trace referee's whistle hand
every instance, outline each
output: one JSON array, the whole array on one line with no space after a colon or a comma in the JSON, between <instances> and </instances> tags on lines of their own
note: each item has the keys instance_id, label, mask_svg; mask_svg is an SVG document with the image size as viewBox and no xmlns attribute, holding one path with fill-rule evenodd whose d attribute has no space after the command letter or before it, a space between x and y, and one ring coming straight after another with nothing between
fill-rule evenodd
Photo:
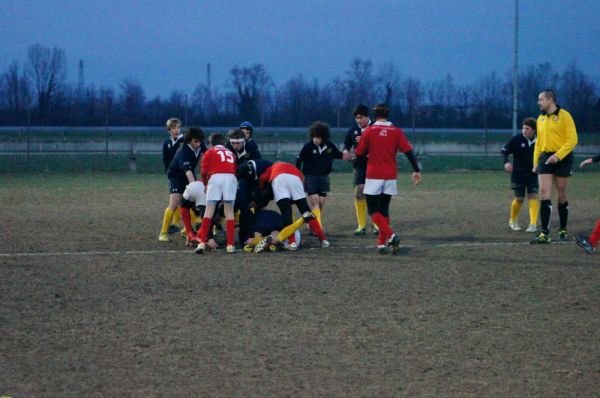
<instances>
[{"instance_id":1,"label":"referee's whistle hand","mask_svg":"<svg viewBox=\"0 0 600 398\"><path fill-rule=\"evenodd\" d=\"M557 163L560 159L554 154L553 155L549 157L545 163L546 164L553 164Z\"/></svg>"},{"instance_id":2,"label":"referee's whistle hand","mask_svg":"<svg viewBox=\"0 0 600 398\"><path fill-rule=\"evenodd\" d=\"M412 180L415 186L421 183L422 181L422 177L420 172L414 172L412 176Z\"/></svg>"},{"instance_id":3,"label":"referee's whistle hand","mask_svg":"<svg viewBox=\"0 0 600 398\"><path fill-rule=\"evenodd\" d=\"M504 164L504 168L506 172L512 172L513 170L513 165L509 162L508 162Z\"/></svg>"}]
</instances>

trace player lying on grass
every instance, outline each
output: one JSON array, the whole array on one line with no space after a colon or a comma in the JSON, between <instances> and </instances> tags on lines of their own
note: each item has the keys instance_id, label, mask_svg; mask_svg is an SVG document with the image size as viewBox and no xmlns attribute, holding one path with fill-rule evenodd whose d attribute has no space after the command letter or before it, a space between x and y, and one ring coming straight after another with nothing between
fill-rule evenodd
<instances>
[{"instance_id":1,"label":"player lying on grass","mask_svg":"<svg viewBox=\"0 0 600 398\"><path fill-rule=\"evenodd\" d=\"M263 190L268 184L272 188L274 199L281 213L284 228L280 233L281 241L289 238L289 250L296 250L297 246L293 234L304 222L308 223L312 231L319 239L322 247L329 247L330 243L327 239L314 215L309 208L302 181L303 175L294 165L283 162L272 163L266 160L248 161L248 163L239 172L240 177L250 181L255 192ZM269 235L255 247L255 252L262 252L270 245L273 237ZM292 204L297 207L303 217L299 221L293 222Z\"/></svg>"},{"instance_id":2,"label":"player lying on grass","mask_svg":"<svg viewBox=\"0 0 600 398\"><path fill-rule=\"evenodd\" d=\"M584 249L588 254L592 254L595 250L600 240L600 217L596 222L595 226L589 236L582 235L578 235L574 237L574 239L578 245ZM586 159L580 163L579 167L583 168L587 165L594 163L600 162L600 154L593 157Z\"/></svg>"},{"instance_id":3,"label":"player lying on grass","mask_svg":"<svg viewBox=\"0 0 600 398\"><path fill-rule=\"evenodd\" d=\"M236 168L235 155L224 146L225 142L225 138L220 134L212 134L209 140L212 147L205 154L202 160L201 167L202 179L207 188L206 191L206 207L200 231L200 241L195 253L200 254L206 252L206 245L209 231L212 226L212 219L217 205L221 199L224 203L224 207L226 222L227 253L235 253L234 238L235 234L234 203L237 189Z\"/></svg>"},{"instance_id":4,"label":"player lying on grass","mask_svg":"<svg viewBox=\"0 0 600 398\"><path fill-rule=\"evenodd\" d=\"M255 250L256 245L262 241L264 237L270 235L275 238L273 240L273 244L268 247L270 251L277 251L277 243L282 243L285 249L289 245L288 241L279 242L276 237L278 237L279 233L283 228L283 221L281 215L273 210L262 209L257 211L254 218L255 222L250 228L254 238L250 238L245 242L244 251L247 252L251 252ZM296 243L299 247L301 238L300 232L297 229L294 234Z\"/></svg>"}]
</instances>

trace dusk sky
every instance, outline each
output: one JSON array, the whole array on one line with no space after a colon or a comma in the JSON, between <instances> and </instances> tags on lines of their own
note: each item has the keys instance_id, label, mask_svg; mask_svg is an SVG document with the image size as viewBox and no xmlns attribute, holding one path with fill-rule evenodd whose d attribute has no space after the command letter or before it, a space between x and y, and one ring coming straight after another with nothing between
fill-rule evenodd
<instances>
[{"instance_id":1,"label":"dusk sky","mask_svg":"<svg viewBox=\"0 0 600 398\"><path fill-rule=\"evenodd\" d=\"M467 82L494 70L502 74L512 66L514 0L483 1L469 0L440 1L176 1L41 1L5 0L0 3L0 72L14 60L25 63L28 46L36 42L65 49L68 63L68 81L77 81L77 65L80 59L84 60L86 84L116 88L124 78L133 77L141 82L149 98L158 95L166 98L174 88L191 94L197 84L206 81L206 63L212 63L212 85L225 88L231 67L262 63L277 85L299 74L324 83L344 74L354 56L373 60L376 69L385 62L391 61L404 76L413 76L426 81L437 79L451 73L458 82ZM532 64L548 61L559 70L575 60L582 70L600 80L600 1L521 0L521 64Z\"/></svg>"}]
</instances>

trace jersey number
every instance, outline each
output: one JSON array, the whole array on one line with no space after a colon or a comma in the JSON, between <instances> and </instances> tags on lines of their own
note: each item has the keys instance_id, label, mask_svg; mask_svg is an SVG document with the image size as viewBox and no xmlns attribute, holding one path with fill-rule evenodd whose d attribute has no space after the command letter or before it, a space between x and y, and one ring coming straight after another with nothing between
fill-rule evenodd
<instances>
[{"instance_id":1,"label":"jersey number","mask_svg":"<svg viewBox=\"0 0 600 398\"><path fill-rule=\"evenodd\" d=\"M234 157L232 153L228 151L224 151L220 150L221 151L217 151L220 157L222 162L233 163L235 163Z\"/></svg>"}]
</instances>

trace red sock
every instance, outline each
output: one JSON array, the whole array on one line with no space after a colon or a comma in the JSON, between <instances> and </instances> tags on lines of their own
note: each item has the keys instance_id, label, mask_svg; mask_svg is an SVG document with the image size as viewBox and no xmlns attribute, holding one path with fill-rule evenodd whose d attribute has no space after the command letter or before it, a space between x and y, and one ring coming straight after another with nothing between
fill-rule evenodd
<instances>
[{"instance_id":1,"label":"red sock","mask_svg":"<svg viewBox=\"0 0 600 398\"><path fill-rule=\"evenodd\" d=\"M318 237L320 241L326 240L326 237L320 225L316 219L311 219L308 223L310 227L312 232Z\"/></svg>"},{"instance_id":2,"label":"red sock","mask_svg":"<svg viewBox=\"0 0 600 398\"><path fill-rule=\"evenodd\" d=\"M288 244L296 243L295 235L295 231L292 235L287 238L288 242Z\"/></svg>"},{"instance_id":3,"label":"red sock","mask_svg":"<svg viewBox=\"0 0 600 398\"><path fill-rule=\"evenodd\" d=\"M192 228L191 223L190 209L188 208L181 207L181 216L186 232L188 235L194 232Z\"/></svg>"},{"instance_id":4,"label":"red sock","mask_svg":"<svg viewBox=\"0 0 600 398\"><path fill-rule=\"evenodd\" d=\"M211 227L212 227L212 221L210 218L204 217L202 221L200 232L200 239L201 241L206 243L208 239L208 235Z\"/></svg>"},{"instance_id":5,"label":"red sock","mask_svg":"<svg viewBox=\"0 0 600 398\"><path fill-rule=\"evenodd\" d=\"M600 239L600 220L599 218L591 234L590 235L588 240L592 247L596 248L597 244Z\"/></svg>"},{"instance_id":6,"label":"red sock","mask_svg":"<svg viewBox=\"0 0 600 398\"><path fill-rule=\"evenodd\" d=\"M227 245L230 246L234 245L235 239L235 220L233 219L231 220L226 220L226 233Z\"/></svg>"},{"instance_id":7,"label":"red sock","mask_svg":"<svg viewBox=\"0 0 600 398\"><path fill-rule=\"evenodd\" d=\"M375 213L371 215L372 222L374 222L379 228L380 232L383 236L385 240L390 238L393 233L394 232L390 229L389 224L385 217L379 212Z\"/></svg>"}]
</instances>

